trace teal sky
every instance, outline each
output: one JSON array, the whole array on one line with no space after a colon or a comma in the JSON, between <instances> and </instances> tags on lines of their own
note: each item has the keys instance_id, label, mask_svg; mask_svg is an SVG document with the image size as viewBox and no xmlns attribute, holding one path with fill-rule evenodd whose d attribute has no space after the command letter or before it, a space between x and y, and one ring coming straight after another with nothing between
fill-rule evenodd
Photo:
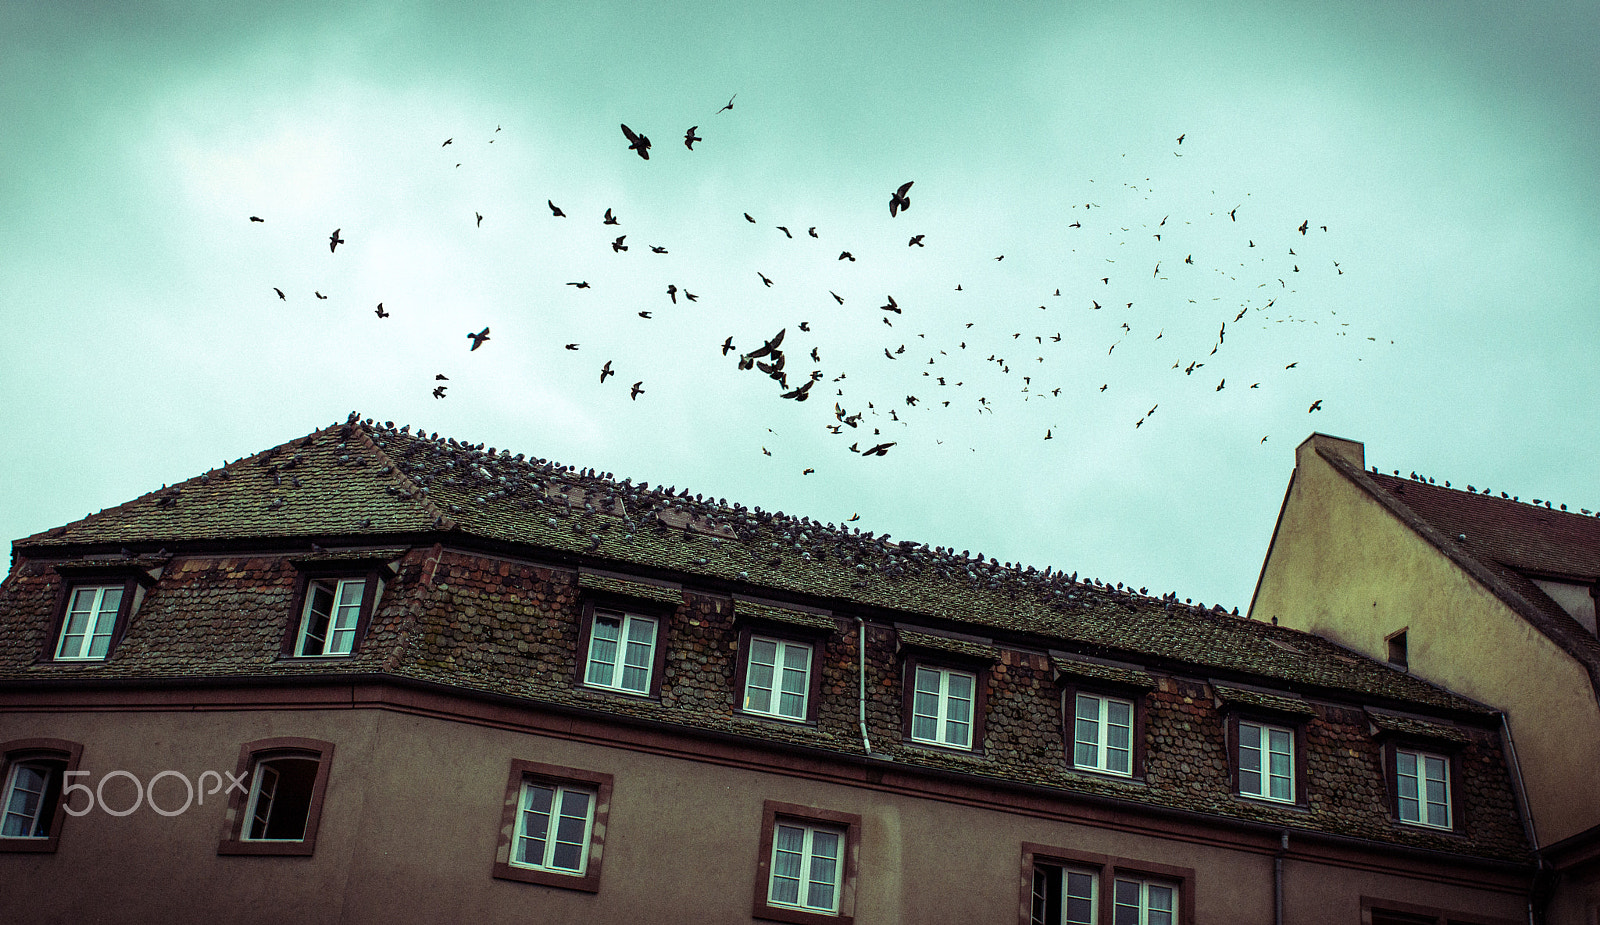
<instances>
[{"instance_id":1,"label":"teal sky","mask_svg":"<svg viewBox=\"0 0 1600 925\"><path fill-rule=\"evenodd\" d=\"M1366 442L1368 464L1599 510L1600 288L1600 7L1590 3L1015 3L996 13L960 3L450 4L434 3L126 4L56 2L0 6L0 374L9 437L0 450L0 538L18 539L360 413L469 441L836 523L859 513L862 529L1244 608L1301 439L1316 430ZM806 403L780 400L778 384L720 354L724 338L749 351L783 328L791 386L823 372ZM653 139L648 162L628 150L620 122ZM909 179L912 207L891 219L889 193ZM863 423L835 436L835 402ZM492 339L470 354L464 335L488 325ZM894 441L881 459L847 451ZM670 302L668 283L700 298Z\"/></svg>"}]
</instances>

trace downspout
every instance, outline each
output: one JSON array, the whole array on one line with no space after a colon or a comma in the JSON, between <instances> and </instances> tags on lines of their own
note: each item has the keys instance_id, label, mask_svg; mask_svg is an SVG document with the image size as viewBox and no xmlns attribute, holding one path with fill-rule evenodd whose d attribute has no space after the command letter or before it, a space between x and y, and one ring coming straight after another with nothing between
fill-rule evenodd
<instances>
[{"instance_id":1,"label":"downspout","mask_svg":"<svg viewBox=\"0 0 1600 925\"><path fill-rule=\"evenodd\" d=\"M1289 832L1287 828L1280 830L1280 846L1274 860L1274 898L1275 902L1274 919L1274 925L1284 925L1283 861L1288 850L1289 838Z\"/></svg>"},{"instance_id":2,"label":"downspout","mask_svg":"<svg viewBox=\"0 0 1600 925\"><path fill-rule=\"evenodd\" d=\"M859 727L863 744L864 754L870 757L872 753L866 720L866 626L864 618L858 616L858 664L859 668L858 677L858 705Z\"/></svg>"},{"instance_id":3,"label":"downspout","mask_svg":"<svg viewBox=\"0 0 1600 925\"><path fill-rule=\"evenodd\" d=\"M1541 879L1544 875L1546 860L1541 856L1534 820L1525 790L1525 784L1515 746L1505 713L1500 711L1499 716L1504 746L1512 767L1516 791L1524 823L1525 834L1532 849L1537 863L1536 874L1530 883L1527 907L1528 925L1535 925L1539 917L1535 912L1541 904L1538 897Z\"/></svg>"}]
</instances>

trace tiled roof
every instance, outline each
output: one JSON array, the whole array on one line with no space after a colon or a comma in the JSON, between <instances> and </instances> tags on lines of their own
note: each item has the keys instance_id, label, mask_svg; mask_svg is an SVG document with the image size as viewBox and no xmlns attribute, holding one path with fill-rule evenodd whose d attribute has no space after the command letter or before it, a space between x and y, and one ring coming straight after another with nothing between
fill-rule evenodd
<instances>
[{"instance_id":1,"label":"tiled roof","mask_svg":"<svg viewBox=\"0 0 1600 925\"><path fill-rule=\"evenodd\" d=\"M1213 689L1217 698L1225 703L1274 711L1287 714L1314 715L1315 709L1304 700L1213 683Z\"/></svg>"},{"instance_id":2,"label":"tiled roof","mask_svg":"<svg viewBox=\"0 0 1600 925\"><path fill-rule=\"evenodd\" d=\"M1528 577L1528 573L1561 576L1585 582L1600 580L1600 518L1363 470L1337 453L1318 450L1323 459L1383 505L1585 666L1596 686L1600 690L1600 642Z\"/></svg>"},{"instance_id":3,"label":"tiled roof","mask_svg":"<svg viewBox=\"0 0 1600 925\"><path fill-rule=\"evenodd\" d=\"M14 555L31 556L140 543L193 547L198 542L331 537L432 543L458 537L503 544L604 568L713 583L750 592L920 617L997 638L1007 634L1043 641L1051 648L1146 662L1166 661L1312 688L1486 714L1488 709L1311 635L1110 585L1075 580L1077 575L995 561L694 495L497 450L354 418L73 523L14 542Z\"/></svg>"},{"instance_id":4,"label":"tiled roof","mask_svg":"<svg viewBox=\"0 0 1600 925\"><path fill-rule=\"evenodd\" d=\"M1403 716L1369 709L1368 716L1372 725L1381 730L1392 733L1414 736L1445 742L1460 744L1470 740L1464 729L1414 717Z\"/></svg>"}]
</instances>

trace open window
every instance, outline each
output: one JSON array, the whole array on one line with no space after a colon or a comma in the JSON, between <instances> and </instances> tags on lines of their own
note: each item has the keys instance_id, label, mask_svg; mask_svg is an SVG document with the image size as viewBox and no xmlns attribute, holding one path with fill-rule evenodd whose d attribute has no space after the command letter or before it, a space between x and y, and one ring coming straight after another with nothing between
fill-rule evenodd
<instances>
[{"instance_id":1,"label":"open window","mask_svg":"<svg viewBox=\"0 0 1600 925\"><path fill-rule=\"evenodd\" d=\"M1022 844L1023 886L1019 916L1020 925L1098 925L1109 922L1118 925L1190 925L1194 920L1194 870L1029 843Z\"/></svg>"},{"instance_id":2,"label":"open window","mask_svg":"<svg viewBox=\"0 0 1600 925\"><path fill-rule=\"evenodd\" d=\"M67 773L76 770L82 749L80 744L63 740L41 738L14 740L0 744L0 846L0 852L50 853L56 851L67 808L62 796Z\"/></svg>"},{"instance_id":3,"label":"open window","mask_svg":"<svg viewBox=\"0 0 1600 925\"><path fill-rule=\"evenodd\" d=\"M79 562L57 566L56 571L64 578L42 659L57 662L103 662L113 654L146 590L155 581L150 572L135 566L113 566Z\"/></svg>"},{"instance_id":4,"label":"open window","mask_svg":"<svg viewBox=\"0 0 1600 925\"><path fill-rule=\"evenodd\" d=\"M276 738L247 743L241 750L238 773L233 778L242 784L231 786L225 833L217 853L228 855L313 855L333 750L332 743L300 738Z\"/></svg>"}]
</instances>

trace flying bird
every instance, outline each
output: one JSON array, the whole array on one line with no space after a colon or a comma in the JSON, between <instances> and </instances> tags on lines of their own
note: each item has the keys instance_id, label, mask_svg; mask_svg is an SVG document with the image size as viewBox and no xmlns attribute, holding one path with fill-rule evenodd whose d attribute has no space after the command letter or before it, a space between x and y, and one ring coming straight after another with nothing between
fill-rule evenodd
<instances>
[{"instance_id":1,"label":"flying bird","mask_svg":"<svg viewBox=\"0 0 1600 925\"><path fill-rule=\"evenodd\" d=\"M280 289L276 287L272 287L277 294L280 300L286 301L286 296L284 292Z\"/></svg>"},{"instance_id":2,"label":"flying bird","mask_svg":"<svg viewBox=\"0 0 1600 925\"><path fill-rule=\"evenodd\" d=\"M662 246L651 245L650 248L653 254L664 254L668 253L667 249Z\"/></svg>"},{"instance_id":3,"label":"flying bird","mask_svg":"<svg viewBox=\"0 0 1600 925\"><path fill-rule=\"evenodd\" d=\"M250 216L249 219L250 222L259 223L263 223L264 219L258 216Z\"/></svg>"},{"instance_id":4,"label":"flying bird","mask_svg":"<svg viewBox=\"0 0 1600 925\"><path fill-rule=\"evenodd\" d=\"M620 127L630 143L629 148L637 152L642 159L648 160L648 153L651 143L647 136L633 132L625 123Z\"/></svg>"},{"instance_id":5,"label":"flying bird","mask_svg":"<svg viewBox=\"0 0 1600 925\"><path fill-rule=\"evenodd\" d=\"M818 238L819 237L816 231L816 227L812 226L808 228L808 235L814 238Z\"/></svg>"},{"instance_id":6,"label":"flying bird","mask_svg":"<svg viewBox=\"0 0 1600 925\"><path fill-rule=\"evenodd\" d=\"M697 302L699 297L686 289L684 288L683 293L686 299L691 302Z\"/></svg>"},{"instance_id":7,"label":"flying bird","mask_svg":"<svg viewBox=\"0 0 1600 925\"><path fill-rule=\"evenodd\" d=\"M552 200L547 200L547 204L552 213L553 217L566 217L564 211L554 204Z\"/></svg>"},{"instance_id":8,"label":"flying bird","mask_svg":"<svg viewBox=\"0 0 1600 925\"><path fill-rule=\"evenodd\" d=\"M843 298L838 295L830 290L830 294L836 301L840 305L844 304Z\"/></svg>"},{"instance_id":9,"label":"flying bird","mask_svg":"<svg viewBox=\"0 0 1600 925\"><path fill-rule=\"evenodd\" d=\"M684 141L686 148L692 151L694 142L703 141L702 137L696 135L695 132L698 126L692 126L685 132Z\"/></svg>"},{"instance_id":10,"label":"flying bird","mask_svg":"<svg viewBox=\"0 0 1600 925\"><path fill-rule=\"evenodd\" d=\"M432 391L433 396L437 399L441 399L445 397L445 391L448 386L436 386Z\"/></svg>"},{"instance_id":11,"label":"flying bird","mask_svg":"<svg viewBox=\"0 0 1600 925\"><path fill-rule=\"evenodd\" d=\"M759 271L758 272L758 276L766 287L770 287L774 284L772 281Z\"/></svg>"},{"instance_id":12,"label":"flying bird","mask_svg":"<svg viewBox=\"0 0 1600 925\"><path fill-rule=\"evenodd\" d=\"M440 374L436 374L435 379L437 381L448 381L448 377L441 373Z\"/></svg>"},{"instance_id":13,"label":"flying bird","mask_svg":"<svg viewBox=\"0 0 1600 925\"><path fill-rule=\"evenodd\" d=\"M610 244L614 252L624 252L628 250L628 246L624 245L623 242L627 235L620 235Z\"/></svg>"},{"instance_id":14,"label":"flying bird","mask_svg":"<svg viewBox=\"0 0 1600 925\"><path fill-rule=\"evenodd\" d=\"M889 206L891 217L896 216L899 212L909 208L910 202L907 194L914 181L908 181L900 186L894 194L892 194Z\"/></svg>"},{"instance_id":15,"label":"flying bird","mask_svg":"<svg viewBox=\"0 0 1600 925\"><path fill-rule=\"evenodd\" d=\"M729 336L722 345L722 355L726 356L734 347L731 336Z\"/></svg>"},{"instance_id":16,"label":"flying bird","mask_svg":"<svg viewBox=\"0 0 1600 925\"><path fill-rule=\"evenodd\" d=\"M618 219L614 216L612 208L608 208L605 213L603 219L603 225L615 225L619 224Z\"/></svg>"},{"instance_id":17,"label":"flying bird","mask_svg":"<svg viewBox=\"0 0 1600 925\"><path fill-rule=\"evenodd\" d=\"M841 260L848 260L854 263L856 259L850 251L842 251L838 259Z\"/></svg>"},{"instance_id":18,"label":"flying bird","mask_svg":"<svg viewBox=\"0 0 1600 925\"><path fill-rule=\"evenodd\" d=\"M320 300L326 300L329 298L319 292L321 291L314 291L315 297Z\"/></svg>"},{"instance_id":19,"label":"flying bird","mask_svg":"<svg viewBox=\"0 0 1600 925\"><path fill-rule=\"evenodd\" d=\"M336 228L329 238L330 244L330 252L334 252L339 244L346 243L345 240L340 237L340 229Z\"/></svg>"},{"instance_id":20,"label":"flying bird","mask_svg":"<svg viewBox=\"0 0 1600 925\"><path fill-rule=\"evenodd\" d=\"M636 400L638 396L644 392L642 385L642 380L641 380L634 383L631 388L630 396L631 400Z\"/></svg>"},{"instance_id":21,"label":"flying bird","mask_svg":"<svg viewBox=\"0 0 1600 925\"><path fill-rule=\"evenodd\" d=\"M668 284L667 291L672 302L676 304L677 287L673 284Z\"/></svg>"},{"instance_id":22,"label":"flying bird","mask_svg":"<svg viewBox=\"0 0 1600 925\"><path fill-rule=\"evenodd\" d=\"M1176 140L1177 144L1181 145L1184 140L1186 133L1179 135Z\"/></svg>"},{"instance_id":23,"label":"flying bird","mask_svg":"<svg viewBox=\"0 0 1600 925\"><path fill-rule=\"evenodd\" d=\"M475 212L476 220L476 227L481 227L481 223L483 219L482 213Z\"/></svg>"},{"instance_id":24,"label":"flying bird","mask_svg":"<svg viewBox=\"0 0 1600 925\"><path fill-rule=\"evenodd\" d=\"M883 310L893 312L901 315L902 311L898 306L892 295L889 295L887 304L879 307Z\"/></svg>"},{"instance_id":25,"label":"flying bird","mask_svg":"<svg viewBox=\"0 0 1600 925\"><path fill-rule=\"evenodd\" d=\"M874 455L881 456L885 456L889 448L896 445L897 441L879 444L862 452L862 456L869 456Z\"/></svg>"},{"instance_id":26,"label":"flying bird","mask_svg":"<svg viewBox=\"0 0 1600 925\"><path fill-rule=\"evenodd\" d=\"M391 314L384 310L381 301L375 310L375 315L380 319L388 317ZM477 349L475 345L473 349ZM486 328L485 333L488 332Z\"/></svg>"},{"instance_id":27,"label":"flying bird","mask_svg":"<svg viewBox=\"0 0 1600 925\"><path fill-rule=\"evenodd\" d=\"M453 137L451 138L447 138L445 142L442 143L441 147L450 145L453 141Z\"/></svg>"},{"instance_id":28,"label":"flying bird","mask_svg":"<svg viewBox=\"0 0 1600 925\"><path fill-rule=\"evenodd\" d=\"M748 212L744 212L744 218L750 223L756 223L756 221Z\"/></svg>"},{"instance_id":29,"label":"flying bird","mask_svg":"<svg viewBox=\"0 0 1600 925\"><path fill-rule=\"evenodd\" d=\"M580 344L575 342L573 343L568 343L564 345L564 349L571 351L576 351L580 348Z\"/></svg>"},{"instance_id":30,"label":"flying bird","mask_svg":"<svg viewBox=\"0 0 1600 925\"><path fill-rule=\"evenodd\" d=\"M1291 369L1296 367L1299 361L1295 361L1290 363L1291 364L1286 365L1285 369Z\"/></svg>"},{"instance_id":31,"label":"flying bird","mask_svg":"<svg viewBox=\"0 0 1600 925\"><path fill-rule=\"evenodd\" d=\"M481 332L475 333L470 333L466 335L473 342L470 351L475 351L486 341L490 339L489 334L490 329L486 326Z\"/></svg>"},{"instance_id":32,"label":"flying bird","mask_svg":"<svg viewBox=\"0 0 1600 925\"><path fill-rule=\"evenodd\" d=\"M806 475L813 474L816 470L813 468L809 468L809 467L802 470L802 475Z\"/></svg>"},{"instance_id":33,"label":"flying bird","mask_svg":"<svg viewBox=\"0 0 1600 925\"><path fill-rule=\"evenodd\" d=\"M734 100L737 94L734 94L726 105L717 111L718 114L723 111L732 109L734 105Z\"/></svg>"},{"instance_id":34,"label":"flying bird","mask_svg":"<svg viewBox=\"0 0 1600 925\"><path fill-rule=\"evenodd\" d=\"M911 246L924 247L923 240L925 236L924 234L918 234L911 237L908 243L908 247Z\"/></svg>"},{"instance_id":35,"label":"flying bird","mask_svg":"<svg viewBox=\"0 0 1600 925\"><path fill-rule=\"evenodd\" d=\"M600 373L600 382L603 384L607 377L615 374L612 368L612 360L607 360Z\"/></svg>"},{"instance_id":36,"label":"flying bird","mask_svg":"<svg viewBox=\"0 0 1600 925\"><path fill-rule=\"evenodd\" d=\"M1319 399L1314 401L1308 409L1308 413L1314 412L1321 409L1322 401L1323 400Z\"/></svg>"},{"instance_id":37,"label":"flying bird","mask_svg":"<svg viewBox=\"0 0 1600 925\"><path fill-rule=\"evenodd\" d=\"M786 236L788 238L792 239L792 235L789 230L784 226L774 226L779 230L783 232Z\"/></svg>"},{"instance_id":38,"label":"flying bird","mask_svg":"<svg viewBox=\"0 0 1600 925\"><path fill-rule=\"evenodd\" d=\"M637 313L639 317L648 320L652 318L652 312L648 311L641 311Z\"/></svg>"},{"instance_id":39,"label":"flying bird","mask_svg":"<svg viewBox=\"0 0 1600 925\"><path fill-rule=\"evenodd\" d=\"M580 289L592 288L587 281L580 281L576 282L569 282L565 284Z\"/></svg>"}]
</instances>

